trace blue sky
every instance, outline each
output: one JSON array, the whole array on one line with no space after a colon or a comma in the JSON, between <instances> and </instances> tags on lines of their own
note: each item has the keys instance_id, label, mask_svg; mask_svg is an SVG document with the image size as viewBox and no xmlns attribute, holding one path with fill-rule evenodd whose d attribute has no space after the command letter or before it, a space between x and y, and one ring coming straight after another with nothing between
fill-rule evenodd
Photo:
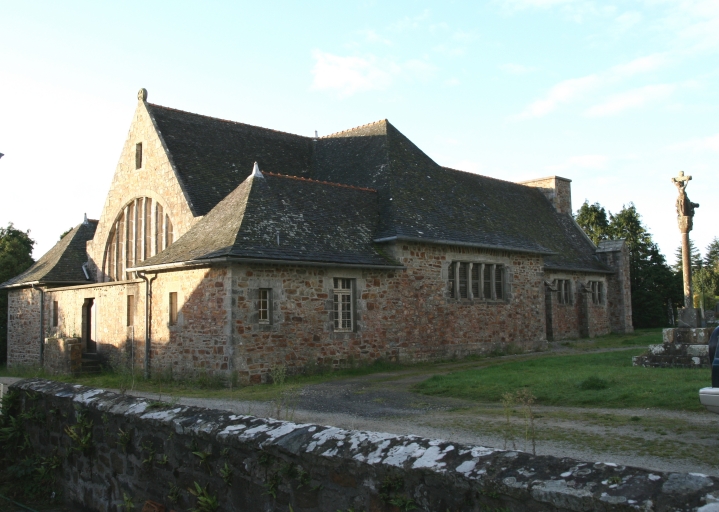
<instances>
[{"instance_id":1,"label":"blue sky","mask_svg":"<svg viewBox=\"0 0 719 512\"><path fill-rule=\"evenodd\" d=\"M676 192L669 179L681 170L694 177L687 191L692 201L700 203L692 236L702 250L719 232L719 201L715 200L719 170L719 0L586 1L582 0L501 0L481 2L74 2L5 2L0 39L0 168L0 226L11 222L37 239L36 258L48 250L62 232L81 221L85 212L93 219L100 214L141 87L149 89L149 102L305 135L324 134L386 118L440 164L512 181L557 174L572 180L574 210L586 199L615 211L633 201L671 264L679 239L674 207Z\"/></svg>"}]
</instances>

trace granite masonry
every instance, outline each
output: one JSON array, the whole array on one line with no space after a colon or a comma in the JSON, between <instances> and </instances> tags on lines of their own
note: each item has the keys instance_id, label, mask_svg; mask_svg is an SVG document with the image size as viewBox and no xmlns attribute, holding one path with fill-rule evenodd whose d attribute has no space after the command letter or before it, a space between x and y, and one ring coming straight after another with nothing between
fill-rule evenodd
<instances>
[{"instance_id":1,"label":"granite masonry","mask_svg":"<svg viewBox=\"0 0 719 512\"><path fill-rule=\"evenodd\" d=\"M309 512L418 510L427 512L504 510L513 511L684 511L711 510L719 500L719 479L705 475L655 472L603 462L589 462L458 444L412 436L349 430L236 415L226 412L151 401L82 386L32 379L14 383L10 389L17 394L3 413L20 417L34 448L41 457L56 456L62 464L55 474L55 489L68 503L93 511L121 511L129 499L136 507L148 501L181 512L197 506L198 494L216 502L220 511L284 511Z\"/></svg>"},{"instance_id":2,"label":"granite masonry","mask_svg":"<svg viewBox=\"0 0 719 512\"><path fill-rule=\"evenodd\" d=\"M184 112L149 103L143 89L99 220L86 219L26 272L0 285L9 291L8 365L13 366L45 364L57 372L64 346L52 340L78 337L82 354L92 353L105 362L182 375L210 373L248 383L265 381L271 367L281 365L296 373L318 365L334 367L381 358L410 362L485 353L510 346L526 350L541 348L548 341L632 331L628 252L622 240L593 245L572 218L571 180L554 176L517 184L449 169L435 163L386 120L315 139ZM44 361L45 348L52 347L51 361Z\"/></svg>"}]
</instances>

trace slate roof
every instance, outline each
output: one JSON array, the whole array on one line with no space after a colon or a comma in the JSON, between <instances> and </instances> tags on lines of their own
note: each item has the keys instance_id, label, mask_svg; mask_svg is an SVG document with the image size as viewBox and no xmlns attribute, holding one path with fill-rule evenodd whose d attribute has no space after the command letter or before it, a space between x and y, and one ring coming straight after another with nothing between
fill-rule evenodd
<instances>
[{"instance_id":1,"label":"slate roof","mask_svg":"<svg viewBox=\"0 0 719 512\"><path fill-rule=\"evenodd\" d=\"M93 239L98 222L97 220L88 220L87 223L82 223L77 226L66 235L49 251L27 270L21 274L1 284L0 288L8 288L26 286L33 284L62 285L84 284L91 282L86 277L81 266L88 261L86 250L86 242Z\"/></svg>"},{"instance_id":2,"label":"slate roof","mask_svg":"<svg viewBox=\"0 0 719 512\"><path fill-rule=\"evenodd\" d=\"M312 139L307 137L191 113L147 103L148 110L163 138L179 176L180 182L190 202L191 210L195 216L203 216L247 178L253 167L253 162L258 162L262 168L276 173L309 177L312 149Z\"/></svg>"},{"instance_id":3,"label":"slate roof","mask_svg":"<svg viewBox=\"0 0 719 512\"><path fill-rule=\"evenodd\" d=\"M401 265L383 255L373 240L378 219L377 193L372 190L269 173L249 176L212 210L166 250L142 263L138 269L184 262L197 262L217 258L295 261L367 266L397 267Z\"/></svg>"},{"instance_id":4,"label":"slate roof","mask_svg":"<svg viewBox=\"0 0 719 512\"><path fill-rule=\"evenodd\" d=\"M595 248L570 216L557 213L554 207L539 189L439 166L385 119L374 123L328 136L318 140L313 161L313 178L378 189L380 204L380 222L375 240L399 239L431 241L542 254L547 268L593 271L611 271L595 255Z\"/></svg>"}]
</instances>

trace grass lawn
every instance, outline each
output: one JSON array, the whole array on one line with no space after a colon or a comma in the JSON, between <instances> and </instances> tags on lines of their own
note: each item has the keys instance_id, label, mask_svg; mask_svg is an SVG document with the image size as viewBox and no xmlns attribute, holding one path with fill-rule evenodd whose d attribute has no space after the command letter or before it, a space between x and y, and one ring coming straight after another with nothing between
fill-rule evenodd
<instances>
[{"instance_id":1,"label":"grass lawn","mask_svg":"<svg viewBox=\"0 0 719 512\"><path fill-rule=\"evenodd\" d=\"M415 391L425 394L462 398L486 402L500 402L504 393L515 392L522 388L529 388L536 397L539 404L561 406L624 408L658 408L674 410L700 411L705 409L699 404L698 389L711 385L710 369L669 369L632 367L632 356L641 354L644 350L632 349L612 352L538 356L520 361L498 362L486 367L433 376L415 386Z\"/></svg>"}]
</instances>

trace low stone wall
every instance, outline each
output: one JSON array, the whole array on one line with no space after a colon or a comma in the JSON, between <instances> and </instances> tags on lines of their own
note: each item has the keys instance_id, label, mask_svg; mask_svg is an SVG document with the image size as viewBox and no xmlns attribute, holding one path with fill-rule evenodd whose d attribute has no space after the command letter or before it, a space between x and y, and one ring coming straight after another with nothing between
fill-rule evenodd
<instances>
[{"instance_id":1,"label":"low stone wall","mask_svg":"<svg viewBox=\"0 0 719 512\"><path fill-rule=\"evenodd\" d=\"M44 347L43 358L43 365L46 371L52 374L76 374L80 372L82 367L82 343L80 338L46 338Z\"/></svg>"},{"instance_id":2,"label":"low stone wall","mask_svg":"<svg viewBox=\"0 0 719 512\"><path fill-rule=\"evenodd\" d=\"M450 443L445 441L256 418L221 411L158 403L101 390L32 378L15 384L25 430L43 457L55 453L63 463L55 479L67 500L89 510L119 511L129 499L138 507L149 499L181 512L196 506L197 498L188 489L217 503L220 511L281 511L310 512L419 510L431 512L497 510L526 511L605 511L609 510L692 511L719 498L719 479L697 474L667 474L599 462L595 463Z\"/></svg>"},{"instance_id":3,"label":"low stone wall","mask_svg":"<svg viewBox=\"0 0 719 512\"><path fill-rule=\"evenodd\" d=\"M712 366L709 357L709 339L713 330L712 328L672 328L663 330L663 343L649 346L646 353L633 357L633 366L667 368L708 368Z\"/></svg>"}]
</instances>

